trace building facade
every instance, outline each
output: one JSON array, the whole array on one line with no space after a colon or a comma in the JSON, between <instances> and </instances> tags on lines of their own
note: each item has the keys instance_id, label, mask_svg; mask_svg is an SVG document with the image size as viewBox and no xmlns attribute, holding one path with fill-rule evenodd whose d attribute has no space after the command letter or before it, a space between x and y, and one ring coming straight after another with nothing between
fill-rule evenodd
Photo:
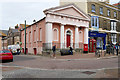
<instances>
[{"instance_id":1,"label":"building facade","mask_svg":"<svg viewBox=\"0 0 120 80\"><path fill-rule=\"evenodd\" d=\"M88 50L88 32L90 17L79 9L79 8L72 4L67 5L61 6L60 6L44 10L46 17L34 23L26 28L26 51L28 53L34 53L35 55L38 54L42 54L42 51L46 49L52 49L52 46L55 45L56 45L56 48L59 49L68 48L70 46L76 49L82 48L83 49L84 47L84 51L87 52ZM25 38L25 37L22 36L25 36L25 30L23 30L22 29L21 34L22 48L24 53L25 40L24 42Z\"/></svg>"},{"instance_id":2,"label":"building facade","mask_svg":"<svg viewBox=\"0 0 120 80\"><path fill-rule=\"evenodd\" d=\"M89 42L91 38L92 39L95 39L96 41L96 47L104 49L106 49L106 44L110 42L113 42L111 43L116 44L118 42L120 42L120 18L119 14L120 12L119 8L109 4L109 0L105 1L107 0L105 0L102 2L100 1L92 2L88 0L84 0L83 2L75 2L71 0L71 1L60 0L60 5L63 5L73 3L78 7L81 9L87 14L91 17L89 32Z\"/></svg>"},{"instance_id":3,"label":"building facade","mask_svg":"<svg viewBox=\"0 0 120 80\"><path fill-rule=\"evenodd\" d=\"M17 29L9 28L7 37L7 41L8 45L11 45L20 44L20 31Z\"/></svg>"},{"instance_id":4,"label":"building facade","mask_svg":"<svg viewBox=\"0 0 120 80\"><path fill-rule=\"evenodd\" d=\"M7 43L5 39L7 35L8 31L6 30L0 30L0 50L5 49L7 49Z\"/></svg>"}]
</instances>

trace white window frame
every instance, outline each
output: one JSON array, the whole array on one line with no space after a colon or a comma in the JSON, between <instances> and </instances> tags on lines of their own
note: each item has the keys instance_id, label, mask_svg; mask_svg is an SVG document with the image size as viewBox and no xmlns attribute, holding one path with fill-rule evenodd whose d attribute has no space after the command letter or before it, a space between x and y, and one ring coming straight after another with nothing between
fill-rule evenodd
<instances>
[{"instance_id":1,"label":"white window frame","mask_svg":"<svg viewBox=\"0 0 120 80\"><path fill-rule=\"evenodd\" d=\"M98 28L99 28L99 17L95 16L91 16L91 27Z\"/></svg>"},{"instance_id":2,"label":"white window frame","mask_svg":"<svg viewBox=\"0 0 120 80\"><path fill-rule=\"evenodd\" d=\"M98 18L94 17L94 26L96 26L97 28L98 24Z\"/></svg>"},{"instance_id":3,"label":"white window frame","mask_svg":"<svg viewBox=\"0 0 120 80\"><path fill-rule=\"evenodd\" d=\"M53 41L58 41L59 37L59 32L57 28L53 28ZM54 40L54 30L57 30L57 40Z\"/></svg>"},{"instance_id":4,"label":"white window frame","mask_svg":"<svg viewBox=\"0 0 120 80\"><path fill-rule=\"evenodd\" d=\"M116 29L117 25L116 27L117 22L115 21L111 21L111 30L117 31L116 30Z\"/></svg>"},{"instance_id":5,"label":"white window frame","mask_svg":"<svg viewBox=\"0 0 120 80\"><path fill-rule=\"evenodd\" d=\"M117 22L114 22L114 30L116 30L116 29L117 25L116 27Z\"/></svg>"},{"instance_id":6,"label":"white window frame","mask_svg":"<svg viewBox=\"0 0 120 80\"><path fill-rule=\"evenodd\" d=\"M96 25L94 23L94 16L93 18L92 16L91 21L92 26Z\"/></svg>"},{"instance_id":7,"label":"white window frame","mask_svg":"<svg viewBox=\"0 0 120 80\"><path fill-rule=\"evenodd\" d=\"M93 3L91 6L92 10L92 12L96 12L95 9L95 5Z\"/></svg>"},{"instance_id":8,"label":"white window frame","mask_svg":"<svg viewBox=\"0 0 120 80\"><path fill-rule=\"evenodd\" d=\"M117 12L114 11L114 16L116 19L117 15Z\"/></svg>"},{"instance_id":9,"label":"white window frame","mask_svg":"<svg viewBox=\"0 0 120 80\"><path fill-rule=\"evenodd\" d=\"M100 14L103 14L103 7L100 7Z\"/></svg>"},{"instance_id":10,"label":"white window frame","mask_svg":"<svg viewBox=\"0 0 120 80\"><path fill-rule=\"evenodd\" d=\"M108 14L106 15L110 16L110 10L108 8L107 12Z\"/></svg>"},{"instance_id":11,"label":"white window frame","mask_svg":"<svg viewBox=\"0 0 120 80\"><path fill-rule=\"evenodd\" d=\"M111 22L111 30L113 30L113 28L114 22Z\"/></svg>"}]
</instances>

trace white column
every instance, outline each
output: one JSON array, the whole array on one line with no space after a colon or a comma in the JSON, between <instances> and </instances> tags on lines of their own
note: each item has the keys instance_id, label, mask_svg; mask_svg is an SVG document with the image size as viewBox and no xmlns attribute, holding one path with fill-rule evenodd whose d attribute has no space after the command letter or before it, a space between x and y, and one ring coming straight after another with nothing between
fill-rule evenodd
<instances>
[{"instance_id":1,"label":"white column","mask_svg":"<svg viewBox=\"0 0 120 80\"><path fill-rule=\"evenodd\" d=\"M88 44L88 28L85 28L84 31L84 44Z\"/></svg>"},{"instance_id":2,"label":"white column","mask_svg":"<svg viewBox=\"0 0 120 80\"><path fill-rule=\"evenodd\" d=\"M78 27L75 27L75 48L79 48L79 36Z\"/></svg>"},{"instance_id":3,"label":"white column","mask_svg":"<svg viewBox=\"0 0 120 80\"><path fill-rule=\"evenodd\" d=\"M52 24L53 23L47 22L46 25L46 43L48 44L48 48L51 49L52 49L52 45L53 37Z\"/></svg>"},{"instance_id":4,"label":"white column","mask_svg":"<svg viewBox=\"0 0 120 80\"><path fill-rule=\"evenodd\" d=\"M61 44L61 48L64 48L64 25L62 24L61 23L61 27L60 32L61 30L60 34Z\"/></svg>"}]
</instances>

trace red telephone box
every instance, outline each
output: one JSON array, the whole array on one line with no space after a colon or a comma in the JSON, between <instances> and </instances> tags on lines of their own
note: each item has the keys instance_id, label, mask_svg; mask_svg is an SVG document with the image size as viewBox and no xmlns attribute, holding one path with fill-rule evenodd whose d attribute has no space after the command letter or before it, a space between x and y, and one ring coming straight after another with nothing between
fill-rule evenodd
<instances>
[{"instance_id":1,"label":"red telephone box","mask_svg":"<svg viewBox=\"0 0 120 80\"><path fill-rule=\"evenodd\" d=\"M95 52L96 50L96 40L94 39L90 39L89 46L89 52Z\"/></svg>"}]
</instances>

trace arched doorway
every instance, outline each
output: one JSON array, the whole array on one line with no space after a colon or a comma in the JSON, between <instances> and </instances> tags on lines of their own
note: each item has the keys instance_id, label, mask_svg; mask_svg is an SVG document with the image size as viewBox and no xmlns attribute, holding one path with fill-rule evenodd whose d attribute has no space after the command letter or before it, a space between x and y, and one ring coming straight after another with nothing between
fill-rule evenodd
<instances>
[{"instance_id":1,"label":"arched doorway","mask_svg":"<svg viewBox=\"0 0 120 80\"><path fill-rule=\"evenodd\" d=\"M71 46L70 45L71 39L71 31L68 30L66 34L67 39L66 37L67 41L66 39L67 43L67 47Z\"/></svg>"}]
</instances>

